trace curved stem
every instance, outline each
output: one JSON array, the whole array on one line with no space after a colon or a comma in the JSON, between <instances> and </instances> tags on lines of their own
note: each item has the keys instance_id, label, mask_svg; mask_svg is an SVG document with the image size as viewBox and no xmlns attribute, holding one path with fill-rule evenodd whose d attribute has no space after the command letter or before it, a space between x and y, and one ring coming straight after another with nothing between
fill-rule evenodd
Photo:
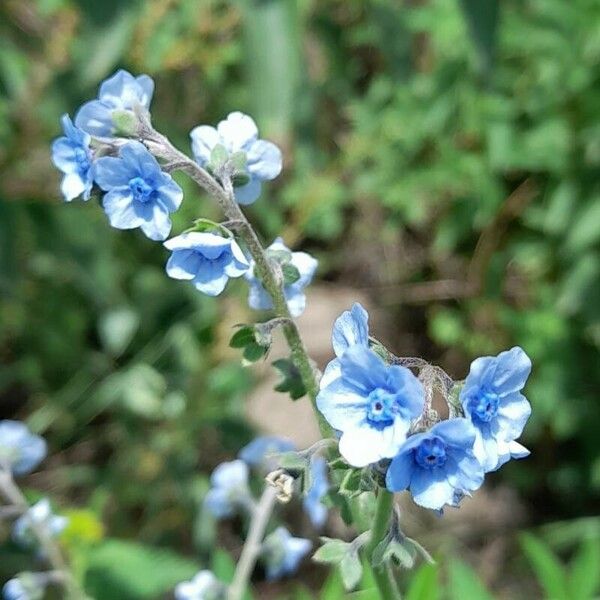
<instances>
[{"instance_id":1,"label":"curved stem","mask_svg":"<svg viewBox=\"0 0 600 600\"><path fill-rule=\"evenodd\" d=\"M229 588L227 596L228 600L241 600L246 589L262 547L262 541L275 504L277 493L277 489L269 485L266 486L253 514L249 531L238 562L232 583Z\"/></svg>"},{"instance_id":2,"label":"curved stem","mask_svg":"<svg viewBox=\"0 0 600 600\"><path fill-rule=\"evenodd\" d=\"M281 278L274 265L270 262L258 237L233 195L233 189L230 183L223 186L203 168L172 145L168 138L155 131L147 121L142 121L140 137L151 152L156 156L164 160L175 170L180 170L186 173L202 188L216 200L228 220L236 222L238 234L245 244L255 263L255 269L265 289L272 299L274 311L277 317L284 319L283 332L291 353L292 360L299 372L308 395L315 409L322 435L327 438L332 433L331 429L316 409L316 398L319 388L315 370L299 332L298 328L289 311L283 290Z\"/></svg>"},{"instance_id":3,"label":"curved stem","mask_svg":"<svg viewBox=\"0 0 600 600\"><path fill-rule=\"evenodd\" d=\"M43 553L54 572L63 574L62 578L56 580L63 584L69 600L82 600L87 597L79 587L70 571L59 547L41 524L31 520L29 525L37 540ZM0 492L12 506L24 515L29 508L29 504L19 488L14 481L11 472L7 469L0 468Z\"/></svg>"}]
</instances>

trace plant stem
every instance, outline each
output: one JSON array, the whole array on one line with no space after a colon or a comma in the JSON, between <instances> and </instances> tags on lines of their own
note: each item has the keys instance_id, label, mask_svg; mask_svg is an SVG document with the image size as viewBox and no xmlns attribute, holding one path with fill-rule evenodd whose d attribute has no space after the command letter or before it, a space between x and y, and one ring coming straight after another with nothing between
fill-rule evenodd
<instances>
[{"instance_id":1,"label":"plant stem","mask_svg":"<svg viewBox=\"0 0 600 600\"><path fill-rule=\"evenodd\" d=\"M383 488L379 488L376 504L376 509L369 542L365 549L368 560L372 565L372 559L374 551L387 535L389 529L394 502L394 494ZM373 567L373 575L382 600L395 600L400 598L400 594L393 578L393 574L383 566L379 567Z\"/></svg>"},{"instance_id":2,"label":"plant stem","mask_svg":"<svg viewBox=\"0 0 600 600\"><path fill-rule=\"evenodd\" d=\"M55 579L64 585L67 600L83 600L87 597L77 584L70 571L58 545L47 532L43 525L30 520L29 526L37 539L40 547L49 564L52 568L54 572L63 574L62 578ZM15 509L19 510L21 514L25 514L29 507L26 499L19 488L13 480L11 472L7 469L0 468L0 492Z\"/></svg>"},{"instance_id":3,"label":"plant stem","mask_svg":"<svg viewBox=\"0 0 600 600\"><path fill-rule=\"evenodd\" d=\"M316 398L319 388L315 370L299 332L298 328L289 311L282 287L282 278L277 266L271 263L256 233L235 199L231 183L226 181L223 186L209 173L194 161L173 146L167 138L154 130L143 115L139 115L142 122L140 129L140 137L154 155L164 160L175 170L180 170L186 173L202 188L216 200L227 219L238 224L236 228L239 236L245 244L255 263L255 270L265 289L272 299L274 311L277 317L284 319L283 332L291 353L292 360L299 372L306 390L315 410L323 437L331 436L331 428L316 409Z\"/></svg>"},{"instance_id":4,"label":"plant stem","mask_svg":"<svg viewBox=\"0 0 600 600\"><path fill-rule=\"evenodd\" d=\"M262 541L275 504L277 493L277 489L267 484L254 511L251 522L249 532L241 553L236 569L233 580L228 591L228 600L241 600L246 589L262 547Z\"/></svg>"}]
</instances>

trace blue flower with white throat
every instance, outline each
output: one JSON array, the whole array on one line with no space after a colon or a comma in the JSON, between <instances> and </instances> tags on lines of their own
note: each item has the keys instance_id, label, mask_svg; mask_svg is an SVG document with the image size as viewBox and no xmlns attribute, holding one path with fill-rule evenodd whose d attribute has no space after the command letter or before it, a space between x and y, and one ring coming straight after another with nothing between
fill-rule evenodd
<instances>
[{"instance_id":1,"label":"blue flower with white throat","mask_svg":"<svg viewBox=\"0 0 600 600\"><path fill-rule=\"evenodd\" d=\"M0 425L0 469L7 468L16 476L25 475L33 471L46 456L47 452L47 444L43 438L31 432L24 423L12 420L1 420Z\"/></svg>"},{"instance_id":2,"label":"blue flower with white throat","mask_svg":"<svg viewBox=\"0 0 600 600\"><path fill-rule=\"evenodd\" d=\"M130 73L124 70L119 70L101 84L97 99L85 103L79 110L75 118L75 126L96 137L106 138L115 135L116 131L113 120L113 112L118 111L133 111L136 105L148 109L154 92L154 81L147 75L142 75L135 77Z\"/></svg>"},{"instance_id":3,"label":"blue flower with white throat","mask_svg":"<svg viewBox=\"0 0 600 600\"><path fill-rule=\"evenodd\" d=\"M387 488L393 492L409 490L417 504L426 508L440 511L445 505L456 506L457 498L480 487L484 478L483 467L473 453L476 433L473 426L468 419L458 418L440 422L426 432L414 434L407 439L389 465L386 477Z\"/></svg>"},{"instance_id":4,"label":"blue flower with white throat","mask_svg":"<svg viewBox=\"0 0 600 600\"><path fill-rule=\"evenodd\" d=\"M219 161L233 157L242 159L241 171L237 173L238 181L234 180L234 191L237 202L244 205L253 203L260 195L262 182L272 180L278 176L282 168L282 156L280 151L273 143L258 139L258 129L252 118L240 112L231 112L227 118L219 123L216 128L205 125L199 126L193 129L190 135L192 140L192 149L195 159L203 167L210 168L215 159L215 154L220 155Z\"/></svg>"},{"instance_id":5,"label":"blue flower with white throat","mask_svg":"<svg viewBox=\"0 0 600 600\"><path fill-rule=\"evenodd\" d=\"M234 239L207 232L198 232L192 231L184 233L165 242L164 246L172 252L166 266L166 271L170 278L190 281L199 291L210 296L217 296L223 291L230 277L236 278L241 276L249 269L249 264L240 248Z\"/></svg>"},{"instance_id":6,"label":"blue flower with white throat","mask_svg":"<svg viewBox=\"0 0 600 600\"><path fill-rule=\"evenodd\" d=\"M191 580L180 583L176 586L174 592L175 600L224 600L226 596L226 586L216 578L214 574L208 570L202 570L195 575Z\"/></svg>"},{"instance_id":7,"label":"blue flower with white throat","mask_svg":"<svg viewBox=\"0 0 600 600\"><path fill-rule=\"evenodd\" d=\"M129 229L140 228L149 239L162 241L167 238L171 229L170 214L178 209L183 199L183 191L170 175L163 172L155 158L140 142L132 141L122 146L118 157L102 157L95 162L94 175L96 183L106 192L103 198L103 207L111 225L118 229Z\"/></svg>"},{"instance_id":8,"label":"blue flower with white throat","mask_svg":"<svg viewBox=\"0 0 600 600\"><path fill-rule=\"evenodd\" d=\"M210 478L211 487L204 499L204 506L216 519L231 517L241 509L247 508L252 501L248 484L249 473L248 466L241 460L236 460L229 462L225 462L216 467Z\"/></svg>"},{"instance_id":9,"label":"blue flower with white throat","mask_svg":"<svg viewBox=\"0 0 600 600\"><path fill-rule=\"evenodd\" d=\"M405 440L412 422L422 414L424 403L424 391L422 385L409 369L396 365L388 365L373 351L361 345L355 345L348 348L339 359L340 373L338 377L322 386L317 398L317 407L331 426L340 432L339 452L351 466L361 467L377 462L382 459L394 457Z\"/></svg>"},{"instance_id":10,"label":"blue flower with white throat","mask_svg":"<svg viewBox=\"0 0 600 600\"><path fill-rule=\"evenodd\" d=\"M278 579L296 572L300 563L310 550L312 546L311 540L301 538L293 537L285 527L279 527L268 536L267 536L263 544L263 550L262 555L265 565L267 578L270 580Z\"/></svg>"},{"instance_id":11,"label":"blue flower with white throat","mask_svg":"<svg viewBox=\"0 0 600 600\"><path fill-rule=\"evenodd\" d=\"M267 255L272 257L280 263L284 272L284 279L283 292L291 315L295 317L301 315L305 308L306 300L304 289L312 281L318 265L318 261L305 252L292 252L286 247L281 238L277 238L267 249ZM258 310L268 310L273 308L272 298L267 292L255 272L255 262L251 261L249 269L245 275L249 285L249 293L248 302L251 309ZM292 277L286 282L286 273L293 273Z\"/></svg>"},{"instance_id":12,"label":"blue flower with white throat","mask_svg":"<svg viewBox=\"0 0 600 600\"><path fill-rule=\"evenodd\" d=\"M496 470L512 458L522 458L529 455L529 451L515 440L520 436L531 413L531 406L521 392L531 371L531 361L524 351L518 347L502 352L495 357L488 356L479 358L472 362L469 373L459 395L465 415L471 419L476 431L474 452L487 472Z\"/></svg>"},{"instance_id":13,"label":"blue flower with white throat","mask_svg":"<svg viewBox=\"0 0 600 600\"><path fill-rule=\"evenodd\" d=\"M54 164L63 174L61 185L61 191L66 201L71 201L81 195L85 201L89 199L93 185L93 168L92 164L93 156L90 146L91 136L82 130L74 126L69 116L65 114L61 119L64 135L54 140L52 146L51 157Z\"/></svg>"}]
</instances>

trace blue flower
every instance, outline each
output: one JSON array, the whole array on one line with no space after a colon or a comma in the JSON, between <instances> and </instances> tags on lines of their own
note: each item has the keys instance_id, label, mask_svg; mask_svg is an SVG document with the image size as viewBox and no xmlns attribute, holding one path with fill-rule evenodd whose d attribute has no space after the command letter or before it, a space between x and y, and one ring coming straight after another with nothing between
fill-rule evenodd
<instances>
[{"instance_id":1,"label":"blue flower","mask_svg":"<svg viewBox=\"0 0 600 600\"><path fill-rule=\"evenodd\" d=\"M239 451L239 458L251 466L256 468L263 467L269 470L276 468L276 456L281 453L294 450L295 448L294 444L287 439L275 436L259 436Z\"/></svg>"},{"instance_id":2,"label":"blue flower","mask_svg":"<svg viewBox=\"0 0 600 600\"><path fill-rule=\"evenodd\" d=\"M192 145L192 150L197 162L204 167L209 165L213 149L220 144L230 155L237 152L245 152L246 160L246 174L249 180L242 185L234 188L235 196L238 203L245 205L253 203L259 196L261 191L261 182L274 179L278 176L282 168L282 158L280 150L270 142L258 139L258 129L252 118L240 112L233 112L215 128L205 125L194 128L191 133Z\"/></svg>"},{"instance_id":3,"label":"blue flower","mask_svg":"<svg viewBox=\"0 0 600 600\"><path fill-rule=\"evenodd\" d=\"M31 433L25 424L18 421L8 420L4 420L0 422L0 469L4 466L11 470L14 475L18 476L27 474L34 470L46 456L47 452L47 446L45 440L39 436Z\"/></svg>"},{"instance_id":4,"label":"blue flower","mask_svg":"<svg viewBox=\"0 0 600 600\"><path fill-rule=\"evenodd\" d=\"M269 580L279 579L284 576L293 574L297 570L300 563L310 550L312 546L311 540L293 537L285 527L279 527L265 539L263 546L263 557L266 567L266 575Z\"/></svg>"},{"instance_id":5,"label":"blue flower","mask_svg":"<svg viewBox=\"0 0 600 600\"><path fill-rule=\"evenodd\" d=\"M165 240L171 229L170 213L176 211L182 202L183 194L181 189L173 180L170 175L161 171L160 166L156 160L140 142L129 142L121 148L119 157L102 157L95 162L95 180L106 193L103 199L103 206L111 225L118 229L131 229L139 227L152 240Z\"/></svg>"},{"instance_id":6,"label":"blue flower","mask_svg":"<svg viewBox=\"0 0 600 600\"><path fill-rule=\"evenodd\" d=\"M44 594L44 586L40 584L42 577L34 573L24 572L6 582L3 587L2 592L3 596L3 600L41 600Z\"/></svg>"},{"instance_id":7,"label":"blue flower","mask_svg":"<svg viewBox=\"0 0 600 600\"><path fill-rule=\"evenodd\" d=\"M303 503L304 509L308 515L313 525L318 528L323 526L327 517L327 507L321 502L329 488L329 483L327 473L327 464L326 460L316 455L311 462L311 485L304 499Z\"/></svg>"},{"instance_id":8,"label":"blue flower","mask_svg":"<svg viewBox=\"0 0 600 600\"><path fill-rule=\"evenodd\" d=\"M151 101L154 89L154 82L147 74L135 77L125 70L120 70L102 83L99 90L98 98L84 104L79 110L75 118L75 125L89 134L99 137L111 137L115 132L112 117L113 110L127 110L132 111L136 103L148 109Z\"/></svg>"},{"instance_id":9,"label":"blue flower","mask_svg":"<svg viewBox=\"0 0 600 600\"><path fill-rule=\"evenodd\" d=\"M413 435L407 439L389 466L386 478L387 488L393 492L409 489L416 503L426 508L440 510L446 505L455 506L457 500L462 494L479 488L483 481L484 475L483 468L473 453L476 434L474 428L468 419L458 418L440 422L426 432Z\"/></svg>"},{"instance_id":10,"label":"blue flower","mask_svg":"<svg viewBox=\"0 0 600 600\"><path fill-rule=\"evenodd\" d=\"M382 359L370 349L360 345L348 347L339 360L340 376L323 386L317 398L317 407L332 427L341 432L339 448L341 454L350 465L361 467L395 455L405 440L412 420L421 415L424 403L424 390L418 379L406 368L396 365L386 365Z\"/></svg>"},{"instance_id":11,"label":"blue flower","mask_svg":"<svg viewBox=\"0 0 600 600\"><path fill-rule=\"evenodd\" d=\"M213 472L211 476L211 488L205 497L204 502L205 508L217 519L230 517L240 509L247 506L252 500L248 486L248 467L241 459L220 464Z\"/></svg>"},{"instance_id":12,"label":"blue flower","mask_svg":"<svg viewBox=\"0 0 600 600\"><path fill-rule=\"evenodd\" d=\"M225 587L215 576L210 570L202 570L194 576L193 580L180 583L176 586L174 594L176 600L216 600L225 597Z\"/></svg>"},{"instance_id":13,"label":"blue flower","mask_svg":"<svg viewBox=\"0 0 600 600\"><path fill-rule=\"evenodd\" d=\"M524 351L517 346L510 350L502 352L496 357L481 357L472 362L470 370L460 394L460 398L466 416L470 418L476 430L475 454L482 464L486 472L496 470L512 458L522 458L529 455L529 451L520 444L515 441L521 434L531 413L531 406L521 392L531 371L531 361Z\"/></svg>"},{"instance_id":14,"label":"blue flower","mask_svg":"<svg viewBox=\"0 0 600 600\"><path fill-rule=\"evenodd\" d=\"M14 524L12 534L14 541L24 546L34 546L37 538L32 530L32 524L36 525L44 529L47 535L51 537L57 536L64 530L68 523L68 518L53 514L48 498L43 498L27 510Z\"/></svg>"},{"instance_id":15,"label":"blue flower","mask_svg":"<svg viewBox=\"0 0 600 600\"><path fill-rule=\"evenodd\" d=\"M336 320L333 327L332 340L334 352L337 358L329 362L323 374L321 381L321 387L324 387L340 376L340 364L339 359L348 348L355 345L360 345L365 347L369 346L368 312L358 303L354 303L350 311L344 311Z\"/></svg>"},{"instance_id":16,"label":"blue flower","mask_svg":"<svg viewBox=\"0 0 600 600\"><path fill-rule=\"evenodd\" d=\"M300 277L294 283L284 284L284 293L291 315L297 317L304 311L306 300L304 289L311 281L318 265L318 261L305 252L292 252L286 247L281 238L277 238L267 250L291 253L290 264L298 270ZM273 308L272 300L260 281L255 275L255 265L251 260L250 268L245 276L250 286L248 302L251 308L257 310L267 310Z\"/></svg>"},{"instance_id":17,"label":"blue flower","mask_svg":"<svg viewBox=\"0 0 600 600\"><path fill-rule=\"evenodd\" d=\"M166 265L166 271L169 276L175 279L190 280L199 291L211 296L217 296L223 291L230 277L240 277L248 270L249 265L244 255L235 240L207 232L187 232L165 242L164 246L173 252Z\"/></svg>"},{"instance_id":18,"label":"blue flower","mask_svg":"<svg viewBox=\"0 0 600 600\"><path fill-rule=\"evenodd\" d=\"M93 185L92 152L90 146L91 139L90 135L74 126L69 116L65 114L61 119L63 130L65 135L56 139L52 145L52 160L54 164L64 175L61 185L61 191L66 201L71 201L83 194L83 199L88 201Z\"/></svg>"}]
</instances>

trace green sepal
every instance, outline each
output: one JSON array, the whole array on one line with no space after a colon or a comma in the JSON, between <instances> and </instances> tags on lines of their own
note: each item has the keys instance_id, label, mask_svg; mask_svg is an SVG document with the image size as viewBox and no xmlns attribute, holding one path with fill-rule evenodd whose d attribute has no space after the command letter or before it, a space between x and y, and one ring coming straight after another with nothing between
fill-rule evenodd
<instances>
[{"instance_id":1,"label":"green sepal","mask_svg":"<svg viewBox=\"0 0 600 600\"><path fill-rule=\"evenodd\" d=\"M339 493L350 498L356 497L364 492L373 491L376 486L368 468L366 469L349 469L345 474L339 487Z\"/></svg>"},{"instance_id":2,"label":"green sepal","mask_svg":"<svg viewBox=\"0 0 600 600\"><path fill-rule=\"evenodd\" d=\"M363 568L359 555L359 546L353 543L348 543L341 540L328 538L320 538L324 543L316 552L313 556L313 560L320 563L331 564L337 565L341 576L344 587L348 592L356 587L360 581L362 576Z\"/></svg>"},{"instance_id":3,"label":"green sepal","mask_svg":"<svg viewBox=\"0 0 600 600\"><path fill-rule=\"evenodd\" d=\"M287 264L291 261L292 257L291 251L282 249L267 249L266 252L267 257L283 266Z\"/></svg>"},{"instance_id":4,"label":"green sepal","mask_svg":"<svg viewBox=\"0 0 600 600\"><path fill-rule=\"evenodd\" d=\"M274 389L279 392L288 393L293 400L296 400L302 397L307 393L299 371L293 363L291 359L278 359L271 364L279 371L282 376L281 381L276 385Z\"/></svg>"},{"instance_id":5,"label":"green sepal","mask_svg":"<svg viewBox=\"0 0 600 600\"><path fill-rule=\"evenodd\" d=\"M116 136L129 137L135 137L138 135L139 125L139 121L136 115L132 111L126 110L112 110L111 117Z\"/></svg>"},{"instance_id":6,"label":"green sepal","mask_svg":"<svg viewBox=\"0 0 600 600\"><path fill-rule=\"evenodd\" d=\"M298 269L294 265L290 263L282 264L282 271L284 279L284 285L290 285L296 282L300 279L300 273Z\"/></svg>"},{"instance_id":7,"label":"green sepal","mask_svg":"<svg viewBox=\"0 0 600 600\"><path fill-rule=\"evenodd\" d=\"M206 218L199 218L193 221L193 226L185 230L185 233L192 232L205 232L214 233L223 237L228 237L232 239L233 235L231 231L221 224Z\"/></svg>"},{"instance_id":8,"label":"green sepal","mask_svg":"<svg viewBox=\"0 0 600 600\"><path fill-rule=\"evenodd\" d=\"M386 538L378 544L373 553L372 558L372 566L376 568L386 564L396 566L400 566L406 569L410 569L414 566L417 556L417 551L413 544L409 542L408 537L403 540Z\"/></svg>"},{"instance_id":9,"label":"green sepal","mask_svg":"<svg viewBox=\"0 0 600 600\"><path fill-rule=\"evenodd\" d=\"M218 144L214 146L211 152L210 158L209 165L211 172L216 173L220 171L224 166L229 159L229 153L223 144Z\"/></svg>"}]
</instances>

